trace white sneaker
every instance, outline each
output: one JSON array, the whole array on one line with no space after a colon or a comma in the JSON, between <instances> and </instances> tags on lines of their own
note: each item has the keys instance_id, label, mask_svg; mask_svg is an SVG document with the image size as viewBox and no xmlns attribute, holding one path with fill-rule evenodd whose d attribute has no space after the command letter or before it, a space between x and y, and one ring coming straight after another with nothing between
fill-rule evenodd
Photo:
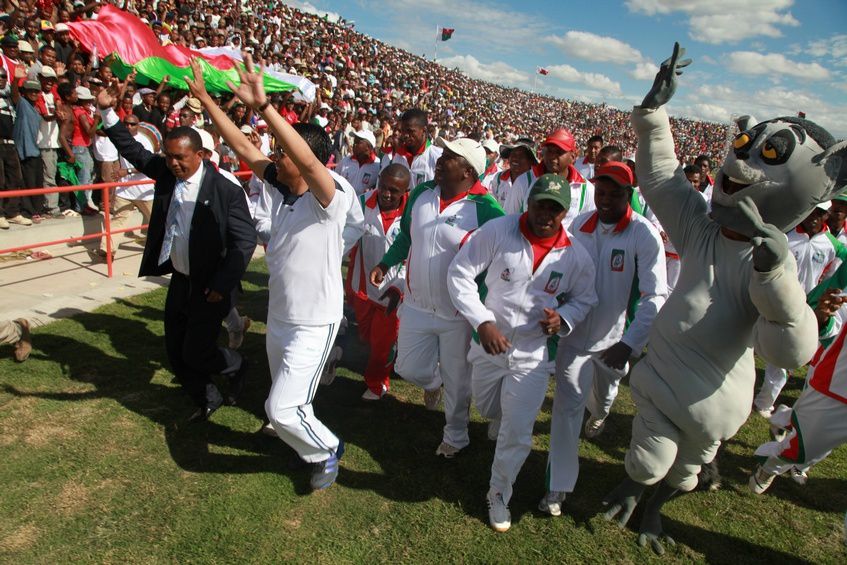
<instances>
[{"instance_id":1,"label":"white sneaker","mask_svg":"<svg viewBox=\"0 0 847 565\"><path fill-rule=\"evenodd\" d=\"M380 400L382 395L378 395L373 392L369 389L365 389L367 390L362 394L361 399L367 401L373 401Z\"/></svg>"},{"instance_id":2,"label":"white sneaker","mask_svg":"<svg viewBox=\"0 0 847 565\"><path fill-rule=\"evenodd\" d=\"M511 526L511 519L508 507L503 500L501 493L497 492L489 491L486 497L489 511L489 522L492 528L498 532L505 532L509 530Z\"/></svg>"},{"instance_id":3,"label":"white sneaker","mask_svg":"<svg viewBox=\"0 0 847 565\"><path fill-rule=\"evenodd\" d=\"M566 494L565 492L555 491L548 491L539 503L538 508L539 510L552 516L560 516L562 512L562 504L565 500Z\"/></svg>"},{"instance_id":4,"label":"white sneaker","mask_svg":"<svg viewBox=\"0 0 847 565\"><path fill-rule=\"evenodd\" d=\"M766 419L770 419L773 414L774 409L773 406L767 408L761 409L754 405L754 412Z\"/></svg>"},{"instance_id":5,"label":"white sneaker","mask_svg":"<svg viewBox=\"0 0 847 565\"><path fill-rule=\"evenodd\" d=\"M6 219L9 224L14 224L26 226L30 226L34 223L29 219L20 214L16 215L16 216Z\"/></svg>"},{"instance_id":6,"label":"white sneaker","mask_svg":"<svg viewBox=\"0 0 847 565\"><path fill-rule=\"evenodd\" d=\"M343 356L343 349L339 346L335 346L328 357L324 367L320 382L321 385L329 385L334 381L336 374L336 366Z\"/></svg>"},{"instance_id":7,"label":"white sneaker","mask_svg":"<svg viewBox=\"0 0 847 565\"><path fill-rule=\"evenodd\" d=\"M244 336L251 325L251 319L246 316L241 316L242 327L240 331L228 331L229 337L228 345L229 349L236 350L240 348L243 342Z\"/></svg>"},{"instance_id":8,"label":"white sneaker","mask_svg":"<svg viewBox=\"0 0 847 565\"><path fill-rule=\"evenodd\" d=\"M598 419L591 417L589 417L584 427L584 433L585 437L590 439L595 438L601 434L604 428L605 424L605 419Z\"/></svg>"},{"instance_id":9,"label":"white sneaker","mask_svg":"<svg viewBox=\"0 0 847 565\"><path fill-rule=\"evenodd\" d=\"M792 480L796 483L802 486L805 486L808 480L808 474L803 470L793 467L790 472Z\"/></svg>"},{"instance_id":10,"label":"white sneaker","mask_svg":"<svg viewBox=\"0 0 847 565\"><path fill-rule=\"evenodd\" d=\"M10 229L10 225L9 223L4 216L0 216L0 229Z\"/></svg>"},{"instance_id":11,"label":"white sneaker","mask_svg":"<svg viewBox=\"0 0 847 565\"><path fill-rule=\"evenodd\" d=\"M487 433L488 440L495 441L498 439L499 431L501 423L501 419L497 418L488 422Z\"/></svg>"},{"instance_id":12,"label":"white sneaker","mask_svg":"<svg viewBox=\"0 0 847 565\"><path fill-rule=\"evenodd\" d=\"M754 474L751 475L748 483L750 490L756 494L762 494L770 487L776 475L768 473L760 466L758 466Z\"/></svg>"},{"instance_id":13,"label":"white sneaker","mask_svg":"<svg viewBox=\"0 0 847 565\"><path fill-rule=\"evenodd\" d=\"M443 392L441 387L438 388L431 391L424 390L424 400L426 409L432 411L437 411L439 403L442 397Z\"/></svg>"},{"instance_id":14,"label":"white sneaker","mask_svg":"<svg viewBox=\"0 0 847 565\"><path fill-rule=\"evenodd\" d=\"M268 422L262 427L260 431L264 434L273 437L278 437L276 430L275 430L270 422Z\"/></svg>"},{"instance_id":15,"label":"white sneaker","mask_svg":"<svg viewBox=\"0 0 847 565\"><path fill-rule=\"evenodd\" d=\"M438 456L442 456L446 459L451 459L455 457L461 450L460 448L457 448L443 441L438 447L435 453L437 457Z\"/></svg>"}]
</instances>

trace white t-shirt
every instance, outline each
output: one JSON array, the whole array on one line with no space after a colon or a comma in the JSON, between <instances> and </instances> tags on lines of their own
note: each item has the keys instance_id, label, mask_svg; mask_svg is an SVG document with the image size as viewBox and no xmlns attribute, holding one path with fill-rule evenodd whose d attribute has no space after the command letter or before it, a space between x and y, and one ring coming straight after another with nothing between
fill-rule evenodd
<instances>
[{"instance_id":1,"label":"white t-shirt","mask_svg":"<svg viewBox=\"0 0 847 565\"><path fill-rule=\"evenodd\" d=\"M336 181L336 194L325 209L309 190L299 197L290 194L289 188L278 182L276 166L270 163L263 176L271 190L272 205L271 232L266 255L269 272L269 317L284 323L304 325L322 325L339 322L342 318L343 292L341 265L343 246L342 235L349 206L341 185Z\"/></svg>"},{"instance_id":2,"label":"white t-shirt","mask_svg":"<svg viewBox=\"0 0 847 565\"><path fill-rule=\"evenodd\" d=\"M153 200L154 192L154 184L152 183L123 187L116 187L115 195L127 200L142 200L146 201ZM133 165L124 158L120 157L120 168L133 172L121 178L121 182L151 180L145 175L135 170ZM143 147L152 153L154 152L153 147L148 137L140 133L136 133L133 138L140 143Z\"/></svg>"}]
</instances>

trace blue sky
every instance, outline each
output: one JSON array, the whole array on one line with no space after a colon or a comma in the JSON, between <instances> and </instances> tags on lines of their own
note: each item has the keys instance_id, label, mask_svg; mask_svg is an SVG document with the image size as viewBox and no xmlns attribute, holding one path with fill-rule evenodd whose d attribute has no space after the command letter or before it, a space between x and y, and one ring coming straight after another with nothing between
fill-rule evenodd
<instances>
[{"instance_id":1,"label":"blue sky","mask_svg":"<svg viewBox=\"0 0 847 565\"><path fill-rule=\"evenodd\" d=\"M668 110L673 114L725 122L734 114L751 114L761 119L803 111L838 137L847 137L847 0L584 0L552 1L524 0L308 0L289 3L313 11L327 11L355 21L357 30L430 59L434 56L436 27L456 28L452 40L438 44L438 61L450 67L457 66L471 76L507 85L532 88L535 77L537 90L557 96L598 102L603 101L622 109L638 103L650 86L658 63L670 55L674 41L680 41L694 60ZM548 68L550 75L534 77L538 66Z\"/></svg>"}]
</instances>

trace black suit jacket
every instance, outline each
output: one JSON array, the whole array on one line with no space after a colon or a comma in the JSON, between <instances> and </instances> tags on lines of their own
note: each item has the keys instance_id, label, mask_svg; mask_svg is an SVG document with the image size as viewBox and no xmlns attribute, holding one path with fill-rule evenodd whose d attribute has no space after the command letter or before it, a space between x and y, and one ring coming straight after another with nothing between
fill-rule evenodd
<instances>
[{"instance_id":1,"label":"black suit jacket","mask_svg":"<svg viewBox=\"0 0 847 565\"><path fill-rule=\"evenodd\" d=\"M257 234L244 197L243 189L219 174L212 163L204 161L205 170L191 223L189 238L189 256L190 280L194 288L215 290L225 296L233 290L243 276L257 243ZM153 206L139 276L161 275L174 272L170 259L160 266L158 262L165 233L167 215L176 181L163 156L152 154L133 138L122 122L104 130L121 155L138 170L155 181Z\"/></svg>"}]
</instances>

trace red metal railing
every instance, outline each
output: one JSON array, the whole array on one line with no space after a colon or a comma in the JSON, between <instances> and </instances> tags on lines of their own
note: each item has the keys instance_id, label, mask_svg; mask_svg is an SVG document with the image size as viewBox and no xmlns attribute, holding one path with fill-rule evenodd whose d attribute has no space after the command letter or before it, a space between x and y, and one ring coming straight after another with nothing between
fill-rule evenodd
<instances>
[{"instance_id":1,"label":"red metal railing","mask_svg":"<svg viewBox=\"0 0 847 565\"><path fill-rule=\"evenodd\" d=\"M0 191L0 198L27 197L55 193L72 192L88 190L102 190L101 204L104 211L103 216L103 230L95 233L55 240L28 244L4 249L0 249L0 255L41 247L78 242L106 237L106 261L108 277L113 277L112 235L131 231L146 228L146 224L121 229L113 231L111 227L110 198L110 190L119 187L138 186L148 184L153 184L153 180L101 183L94 184L18 190ZM251 175L249 171L235 172L236 177L245 177Z\"/></svg>"}]
</instances>

